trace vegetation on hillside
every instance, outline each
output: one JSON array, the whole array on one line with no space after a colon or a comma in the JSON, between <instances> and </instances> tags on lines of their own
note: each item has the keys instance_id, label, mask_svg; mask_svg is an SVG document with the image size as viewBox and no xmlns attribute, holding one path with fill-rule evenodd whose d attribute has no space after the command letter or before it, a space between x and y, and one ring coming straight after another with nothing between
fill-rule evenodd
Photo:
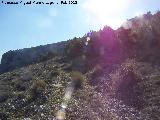
<instances>
[{"instance_id":1,"label":"vegetation on hillside","mask_svg":"<svg viewBox=\"0 0 160 120\"><path fill-rule=\"evenodd\" d=\"M89 35L87 34L81 38L74 38L73 40L69 40L63 48L64 55L55 54L53 55L49 53L46 56L40 55L39 59L34 63L9 72L4 73L0 75L0 119L5 120L35 120L33 119L47 120L56 119L57 112L64 107L62 103L67 103L65 110L64 110L67 120L140 120L159 120L160 118L159 112L160 108L160 60L159 61L160 55L159 53L160 49L160 11L153 15L149 12L142 16L127 20L119 29L115 30L107 26L97 32L92 30ZM70 87L74 87L74 91L71 96L71 99L64 100L68 85ZM16 57L11 53L11 57L9 54L6 62L3 58L3 63L11 64Z\"/></svg>"}]
</instances>

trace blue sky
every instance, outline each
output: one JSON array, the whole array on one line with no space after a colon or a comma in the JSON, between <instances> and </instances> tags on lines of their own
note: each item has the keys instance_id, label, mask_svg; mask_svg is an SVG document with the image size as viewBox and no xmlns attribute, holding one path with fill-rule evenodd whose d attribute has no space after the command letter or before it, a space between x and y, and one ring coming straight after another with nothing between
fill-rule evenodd
<instances>
[{"instance_id":1,"label":"blue sky","mask_svg":"<svg viewBox=\"0 0 160 120\"><path fill-rule=\"evenodd\" d=\"M10 50L13 50L43 45L71 39L74 37L82 37L86 33L91 30L97 30L101 29L105 25L109 25L115 29L119 27L127 19L140 15L149 11L153 13L160 9L160 0L77 0L78 4L76 5L62 5L58 4L50 5L30 5L26 6L22 5L8 5L2 4L1 0L0 1L0 60L2 55L2 54ZM48 0L49 2L52 1L59 4L61 0ZM38 0L41 1L47 1L45 0ZM24 2L28 0L23 0ZM4 0L2 1L8 1Z\"/></svg>"}]
</instances>

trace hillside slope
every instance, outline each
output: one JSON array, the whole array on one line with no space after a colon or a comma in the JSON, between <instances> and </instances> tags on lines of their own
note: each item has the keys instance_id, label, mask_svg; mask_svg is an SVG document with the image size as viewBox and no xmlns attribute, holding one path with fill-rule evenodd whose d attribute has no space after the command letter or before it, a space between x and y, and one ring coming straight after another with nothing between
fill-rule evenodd
<instances>
[{"instance_id":1,"label":"hillside slope","mask_svg":"<svg viewBox=\"0 0 160 120\"><path fill-rule=\"evenodd\" d=\"M0 75L0 119L5 120L25 120L27 119L32 120L36 119L45 120L56 120L57 111L62 108L63 102L67 102L68 104L65 111L67 120L160 120L160 59L160 53L159 55L160 48L160 11L153 15L149 12L141 17L136 17L127 21L123 26L116 30L114 30L108 26L106 26L101 30L97 32L93 31L81 38L75 38L69 41L55 54L50 54L41 59L41 55L46 53L39 53L37 49L34 51L38 54L34 63L32 57L29 63L24 62L21 64L14 59L14 55L24 50L20 50L12 54L7 53L3 56L12 56L4 58L2 64L7 64L9 68L5 70L11 72L6 72ZM67 89L72 82L74 85L74 81L79 80L80 87L76 87L70 100L64 98ZM78 71L83 74L76 74L73 78L73 73ZM33 49L26 49L31 51L27 54L31 55ZM20 65L17 70L15 65ZM23 53L20 57L27 55ZM46 49L48 50L48 45Z\"/></svg>"},{"instance_id":2,"label":"hillside slope","mask_svg":"<svg viewBox=\"0 0 160 120\"><path fill-rule=\"evenodd\" d=\"M77 91L75 91L69 104L66 112L67 116L67 120L85 120L98 120L96 119L105 120L123 120L127 119L132 120L157 120L160 118L159 111L159 101L160 91L159 93L160 85L159 72L160 68L157 66L153 67L147 63L142 63L136 62L134 67L133 64L133 60L128 60L121 65L114 69L109 74L109 70L105 68L101 69L101 74L97 73L97 71L90 71L83 75L84 80L83 87ZM9 85L9 89L4 92L9 96L0 103L0 118L4 120L9 119L13 120L16 119L24 120L28 118L33 119L56 119L56 114L60 107L60 105L63 100L64 95L67 84L71 81L70 77L72 72L68 72L69 66L70 68L70 63L59 63L60 59L56 58L51 60L23 68L7 73L1 75L0 78L5 84ZM35 83L35 81L41 81L41 80L45 82L40 83L45 85L45 89L41 88L42 85L37 85L38 90L41 94L37 96L32 90ZM140 79L137 81L135 80L135 76ZM4 96L1 92L0 99ZM124 82L127 83L129 84L124 84ZM118 83L114 81L119 81ZM134 74L131 76L130 74Z\"/></svg>"},{"instance_id":3,"label":"hillside slope","mask_svg":"<svg viewBox=\"0 0 160 120\"><path fill-rule=\"evenodd\" d=\"M19 50L9 51L3 54L2 56L0 68L0 74L6 72L13 70L17 68L18 68L32 64L33 64L50 59L56 55L60 55L63 56L64 54L64 50L67 43L68 42L64 41L62 42L56 43L40 46L29 48L21 49Z\"/></svg>"}]
</instances>

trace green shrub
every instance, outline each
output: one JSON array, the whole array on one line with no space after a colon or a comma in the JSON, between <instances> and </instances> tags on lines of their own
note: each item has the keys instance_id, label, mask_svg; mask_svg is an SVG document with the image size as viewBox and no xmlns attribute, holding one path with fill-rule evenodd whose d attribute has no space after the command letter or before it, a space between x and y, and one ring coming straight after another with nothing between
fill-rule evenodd
<instances>
[{"instance_id":1,"label":"green shrub","mask_svg":"<svg viewBox=\"0 0 160 120\"><path fill-rule=\"evenodd\" d=\"M116 72L110 75L111 79L111 82L109 86L111 91L109 92L112 96L117 98L123 100L124 103L130 106L136 107L137 109L142 108L145 103L144 99L142 99L142 96L143 92L139 86L138 85L139 83L143 81L143 77L140 72L138 68L138 63L134 60L128 60L120 66L116 71Z\"/></svg>"},{"instance_id":2,"label":"green shrub","mask_svg":"<svg viewBox=\"0 0 160 120\"><path fill-rule=\"evenodd\" d=\"M128 92L129 89L132 89L135 84L137 84L138 81L142 79L141 75L138 70L136 61L132 59L133 60L128 60L120 66L116 72L112 74L110 74L111 80L111 86L110 86L113 93L123 93L121 94Z\"/></svg>"},{"instance_id":3,"label":"green shrub","mask_svg":"<svg viewBox=\"0 0 160 120\"><path fill-rule=\"evenodd\" d=\"M84 81L84 77L83 74L77 71L74 71L71 73L72 83L75 87L75 89L81 88Z\"/></svg>"},{"instance_id":4,"label":"green shrub","mask_svg":"<svg viewBox=\"0 0 160 120\"><path fill-rule=\"evenodd\" d=\"M26 86L24 82L25 81L23 81L19 79L15 79L17 80L13 80L11 83L11 86L13 86L13 89L16 91L25 91L26 90Z\"/></svg>"},{"instance_id":5,"label":"green shrub","mask_svg":"<svg viewBox=\"0 0 160 120\"><path fill-rule=\"evenodd\" d=\"M70 40L65 49L66 53L66 55L70 58L74 58L80 56L82 53L83 48L82 50L83 47L83 42L82 41L77 39L77 38L72 39L74 40Z\"/></svg>"},{"instance_id":6,"label":"green shrub","mask_svg":"<svg viewBox=\"0 0 160 120\"><path fill-rule=\"evenodd\" d=\"M56 53L51 52L47 52L45 55L42 55L40 56L38 61L41 62L51 59L56 56Z\"/></svg>"},{"instance_id":7,"label":"green shrub","mask_svg":"<svg viewBox=\"0 0 160 120\"><path fill-rule=\"evenodd\" d=\"M97 65L94 67L92 67L94 68L87 73L87 77L90 78L88 80L91 86L92 85L94 86L97 85L98 82L99 84L99 79L96 78L100 76L101 76L103 72L102 66L98 64L99 65Z\"/></svg>"},{"instance_id":8,"label":"green shrub","mask_svg":"<svg viewBox=\"0 0 160 120\"><path fill-rule=\"evenodd\" d=\"M92 72L92 78L93 78L100 75L102 72L102 66L100 66L99 64L97 65L93 68L91 72Z\"/></svg>"},{"instance_id":9,"label":"green shrub","mask_svg":"<svg viewBox=\"0 0 160 120\"><path fill-rule=\"evenodd\" d=\"M31 97L34 98L35 98L44 93L46 86L46 84L44 80L38 80L34 81L31 87Z\"/></svg>"}]
</instances>

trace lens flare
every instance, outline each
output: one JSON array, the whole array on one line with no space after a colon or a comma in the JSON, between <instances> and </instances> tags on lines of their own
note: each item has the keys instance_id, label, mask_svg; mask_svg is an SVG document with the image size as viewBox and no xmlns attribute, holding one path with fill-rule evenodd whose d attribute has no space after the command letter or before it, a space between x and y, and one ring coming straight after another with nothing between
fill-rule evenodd
<instances>
[{"instance_id":1,"label":"lens flare","mask_svg":"<svg viewBox=\"0 0 160 120\"><path fill-rule=\"evenodd\" d=\"M121 16L126 13L127 10L129 5L131 4L131 0L86 0L83 5L82 7L86 12L88 15L90 19L89 18L89 23L94 23L98 24L97 23L103 26L107 24L108 25L113 27L118 25L122 24L123 20Z\"/></svg>"}]
</instances>

